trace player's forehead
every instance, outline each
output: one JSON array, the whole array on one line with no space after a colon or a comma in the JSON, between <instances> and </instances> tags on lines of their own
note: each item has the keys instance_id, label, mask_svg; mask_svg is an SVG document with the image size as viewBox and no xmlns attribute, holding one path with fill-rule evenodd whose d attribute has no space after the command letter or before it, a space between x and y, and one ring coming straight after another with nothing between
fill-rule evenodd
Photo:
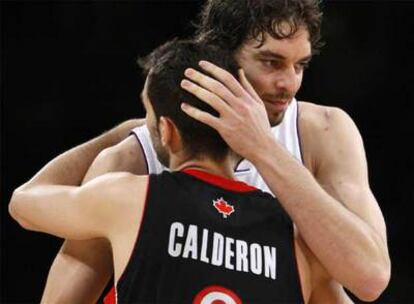
<instances>
[{"instance_id":1,"label":"player's forehead","mask_svg":"<svg viewBox=\"0 0 414 304\"><path fill-rule=\"evenodd\" d=\"M141 99L145 109L146 113L150 115L150 117L154 116L155 114L154 109L148 94L148 91L149 77L147 76L143 89L141 92Z\"/></svg>"},{"instance_id":2,"label":"player's forehead","mask_svg":"<svg viewBox=\"0 0 414 304\"><path fill-rule=\"evenodd\" d=\"M283 39L278 39L267 33L264 34L262 46L257 39L252 39L248 40L241 46L240 51L254 56L271 57L279 57L279 59L287 59L295 61L302 60L306 58L311 57L312 53L311 43L309 39L309 33L305 27L300 27L293 36Z\"/></svg>"},{"instance_id":3,"label":"player's forehead","mask_svg":"<svg viewBox=\"0 0 414 304\"><path fill-rule=\"evenodd\" d=\"M141 101L143 104L145 109L148 110L149 103L148 90L148 77L147 75L142 91L141 89L140 96Z\"/></svg>"}]
</instances>

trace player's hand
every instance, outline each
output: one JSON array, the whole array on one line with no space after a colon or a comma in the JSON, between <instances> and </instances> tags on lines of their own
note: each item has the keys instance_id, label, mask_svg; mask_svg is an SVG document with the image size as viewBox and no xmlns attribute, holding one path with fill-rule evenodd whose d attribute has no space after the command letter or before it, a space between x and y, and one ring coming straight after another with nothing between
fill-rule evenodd
<instances>
[{"instance_id":1,"label":"player's hand","mask_svg":"<svg viewBox=\"0 0 414 304\"><path fill-rule=\"evenodd\" d=\"M217 130L222 137L235 152L245 158L253 162L255 158L259 153L266 152L269 145L269 141L273 141L270 124L268 118L263 102L248 81L243 71L239 70L240 78L240 83L227 71L209 62L201 61L200 67L214 77L213 78L193 69L190 68L185 71L185 76L189 79L184 79L181 83L181 87L208 104L219 113L219 118L184 103L182 105L182 110L193 118Z\"/></svg>"}]
</instances>

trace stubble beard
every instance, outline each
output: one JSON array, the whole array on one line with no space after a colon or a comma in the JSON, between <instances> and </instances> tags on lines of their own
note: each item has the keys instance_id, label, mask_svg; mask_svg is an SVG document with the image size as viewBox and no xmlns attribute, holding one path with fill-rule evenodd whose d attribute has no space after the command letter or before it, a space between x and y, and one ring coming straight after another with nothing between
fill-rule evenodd
<instances>
[{"instance_id":1,"label":"stubble beard","mask_svg":"<svg viewBox=\"0 0 414 304\"><path fill-rule=\"evenodd\" d=\"M169 168L170 162L170 157L168 151L162 146L160 138L159 130L156 130L156 134L151 134L151 132L150 132L152 144L157 156L157 158L161 164L165 167Z\"/></svg>"},{"instance_id":2,"label":"stubble beard","mask_svg":"<svg viewBox=\"0 0 414 304\"><path fill-rule=\"evenodd\" d=\"M270 116L268 113L268 117L269 121L271 127L275 127L281 124L284 118L285 114L287 110L284 111L279 113L270 113Z\"/></svg>"}]
</instances>

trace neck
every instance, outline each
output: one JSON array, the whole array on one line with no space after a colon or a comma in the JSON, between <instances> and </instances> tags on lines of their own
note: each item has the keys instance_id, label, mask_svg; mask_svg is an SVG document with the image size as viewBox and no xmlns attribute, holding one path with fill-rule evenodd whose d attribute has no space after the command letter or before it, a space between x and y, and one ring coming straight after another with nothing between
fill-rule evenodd
<instances>
[{"instance_id":1,"label":"neck","mask_svg":"<svg viewBox=\"0 0 414 304\"><path fill-rule=\"evenodd\" d=\"M219 161L213 160L206 156L201 158L179 159L172 156L170 162L170 166L171 171L179 171L185 169L196 169L231 179L234 179L233 172L233 161L230 155L227 155L223 160Z\"/></svg>"}]
</instances>

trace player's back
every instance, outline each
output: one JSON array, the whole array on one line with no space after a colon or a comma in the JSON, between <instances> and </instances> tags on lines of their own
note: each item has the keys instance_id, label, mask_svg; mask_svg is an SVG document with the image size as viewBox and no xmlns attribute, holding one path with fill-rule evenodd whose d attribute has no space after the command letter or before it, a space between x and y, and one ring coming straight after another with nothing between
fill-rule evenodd
<instances>
[{"instance_id":1,"label":"player's back","mask_svg":"<svg viewBox=\"0 0 414 304\"><path fill-rule=\"evenodd\" d=\"M294 250L293 227L290 219L280 205L272 196L245 184L197 170L185 170L181 172L165 172L150 177L145 208L139 233L133 252L124 272L117 282L115 297L118 303L212 303L220 300L224 303L303 303Z\"/></svg>"}]
</instances>

